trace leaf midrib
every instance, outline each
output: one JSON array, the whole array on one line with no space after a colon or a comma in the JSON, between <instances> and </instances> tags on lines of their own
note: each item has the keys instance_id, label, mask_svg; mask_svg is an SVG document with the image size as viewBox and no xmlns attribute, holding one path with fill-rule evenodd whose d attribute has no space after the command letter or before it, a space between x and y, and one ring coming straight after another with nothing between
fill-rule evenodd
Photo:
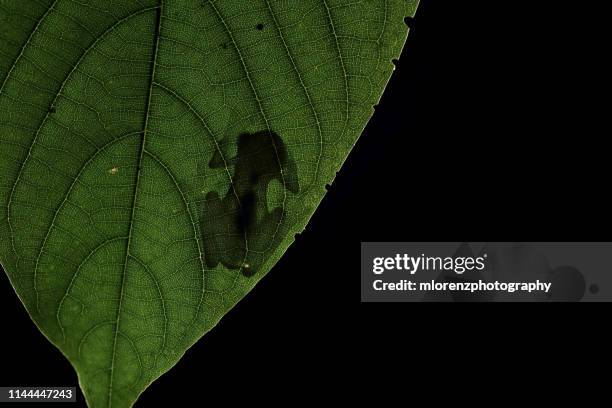
<instances>
[{"instance_id":1,"label":"leaf midrib","mask_svg":"<svg viewBox=\"0 0 612 408\"><path fill-rule=\"evenodd\" d=\"M70 194L80 176L87 167L95 158L99 154L107 147L128 136L136 134L130 133L112 140L100 148L99 146L96 151L85 163L79 171L65 194L62 202L55 212L40 249L35 262L33 287L36 295L36 308L38 313L40 313L39 304L39 298L37 288L37 276L39 267L39 263L56 220L60 212L67 201ZM122 18L110 26L90 44L77 61L62 83L50 106L55 106L66 85L83 61L96 46L99 42L120 25L139 15L158 9L158 6L141 9ZM30 152L38 140L40 132L50 116L48 111L37 129L33 140L30 146ZM22 166L21 173L27 161L27 157ZM18 179L13 187L13 191L18 182Z\"/></svg>"},{"instance_id":2,"label":"leaf midrib","mask_svg":"<svg viewBox=\"0 0 612 408\"><path fill-rule=\"evenodd\" d=\"M125 281L129 257L131 258L130 250L132 239L133 228L136 210L136 205L142 167L142 161L144 156L146 145L146 138L148 130L152 97L155 80L155 74L157 62L163 11L163 0L158 0L158 6L156 10L156 22L153 40L153 48L152 59L150 69L150 78L144 117L143 124L142 135L139 150L139 155L136 173L136 179L132 201L132 210L130 218L126 249L121 282L120 293L118 301L117 314L115 325L110 371L108 401L108 407L111 408L112 404L113 383L117 344L121 314L122 302L124 294Z\"/></svg>"}]
</instances>

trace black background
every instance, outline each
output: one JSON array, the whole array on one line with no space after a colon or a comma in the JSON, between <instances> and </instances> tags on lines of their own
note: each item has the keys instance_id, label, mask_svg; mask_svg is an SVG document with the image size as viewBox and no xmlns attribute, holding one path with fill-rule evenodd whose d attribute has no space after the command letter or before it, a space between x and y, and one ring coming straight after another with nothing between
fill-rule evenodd
<instances>
[{"instance_id":1,"label":"black background","mask_svg":"<svg viewBox=\"0 0 612 408\"><path fill-rule=\"evenodd\" d=\"M552 373L577 372L567 367L603 357L594 349L605 341L605 311L589 305L408 305L359 304L359 254L361 241L610 241L609 152L604 99L607 95L606 28L603 12L561 1L521 2L423 0L416 17L408 22L412 29L398 67L375 114L307 228L268 276L173 368L143 394L138 406L156 406L167 399L177 399L177 406L187 406L189 400L214 398L225 403L268 403L288 391L292 402L323 404L337 398L401 395L386 392L394 381L406 389L413 387L412 376L435 383L459 377L472 365L486 372L528 362L535 370L521 368L521 384L540 383ZM2 273L0 282L3 322L0 385L77 385L76 375L64 357L36 330ZM389 374L392 367L401 369L402 376Z\"/></svg>"}]
</instances>

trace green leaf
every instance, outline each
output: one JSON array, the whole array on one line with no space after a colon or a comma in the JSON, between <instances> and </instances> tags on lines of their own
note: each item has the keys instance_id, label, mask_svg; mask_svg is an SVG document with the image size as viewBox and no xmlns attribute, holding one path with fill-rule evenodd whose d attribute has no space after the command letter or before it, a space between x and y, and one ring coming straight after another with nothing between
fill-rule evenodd
<instances>
[{"instance_id":1,"label":"green leaf","mask_svg":"<svg viewBox=\"0 0 612 408\"><path fill-rule=\"evenodd\" d=\"M90 407L128 407L148 385L166 371L268 272L303 228L370 117L394 68L390 60L399 56L408 31L403 19L414 14L418 0L214 0L82 0L0 0L0 260L21 300L42 333L66 355L75 368Z\"/></svg>"}]
</instances>

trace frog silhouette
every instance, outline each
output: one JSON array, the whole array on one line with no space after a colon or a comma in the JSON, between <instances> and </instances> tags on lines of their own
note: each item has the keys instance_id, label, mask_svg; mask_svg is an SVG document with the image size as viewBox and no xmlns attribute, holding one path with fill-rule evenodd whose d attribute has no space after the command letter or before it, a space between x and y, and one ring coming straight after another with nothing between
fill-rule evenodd
<instances>
[{"instance_id":1,"label":"frog silhouette","mask_svg":"<svg viewBox=\"0 0 612 408\"><path fill-rule=\"evenodd\" d=\"M265 259L265 253L279 243L285 232L282 224L285 217L284 200L281 205L270 210L267 197L269 184L276 179L286 192L299 193L299 187L295 163L290 159L286 146L276 133L268 131L239 134L235 158L225 159L218 150L208 165L212 169L234 168L231 180L231 184L223 197L214 191L207 193L202 207L200 223L204 254L207 267L214 268L220 263L230 269L240 269L243 275L250 276L256 274Z\"/></svg>"}]
</instances>

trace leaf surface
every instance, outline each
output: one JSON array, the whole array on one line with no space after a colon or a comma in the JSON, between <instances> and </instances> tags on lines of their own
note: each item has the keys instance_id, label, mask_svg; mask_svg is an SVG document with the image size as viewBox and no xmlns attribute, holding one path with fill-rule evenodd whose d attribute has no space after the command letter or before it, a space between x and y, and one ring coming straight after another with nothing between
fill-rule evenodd
<instances>
[{"instance_id":1,"label":"leaf surface","mask_svg":"<svg viewBox=\"0 0 612 408\"><path fill-rule=\"evenodd\" d=\"M28 313L46 337L62 351L74 366L90 407L129 407L149 384L166 371L270 270L307 222L367 122L393 70L392 59L398 57L408 32L403 18L414 14L418 0L121 0L0 0L0 260Z\"/></svg>"}]
</instances>

